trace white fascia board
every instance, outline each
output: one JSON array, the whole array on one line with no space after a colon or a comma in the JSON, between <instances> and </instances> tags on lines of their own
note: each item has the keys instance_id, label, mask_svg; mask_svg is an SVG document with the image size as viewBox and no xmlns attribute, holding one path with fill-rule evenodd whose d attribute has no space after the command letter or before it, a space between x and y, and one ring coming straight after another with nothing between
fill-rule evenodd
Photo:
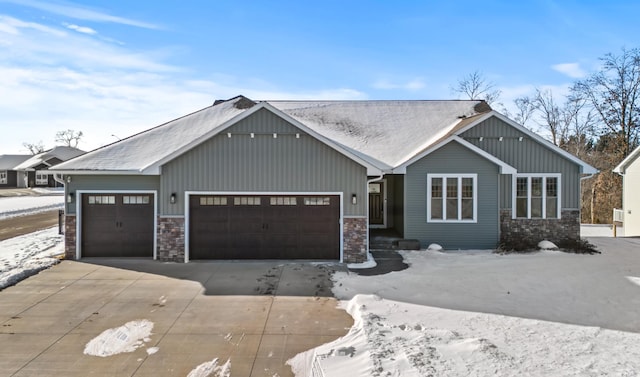
<instances>
[{"instance_id":1,"label":"white fascia board","mask_svg":"<svg viewBox=\"0 0 640 377\"><path fill-rule=\"evenodd\" d=\"M250 116L259 110L264 108L304 131L323 143L367 168L367 174L372 175L379 175L384 169L384 167L379 167L352 153L331 140L317 133L298 121L289 116L271 105L267 102L257 102L254 106L242 113L231 119L199 138L177 150L160 160L141 169L141 174L149 174L156 175L160 174L160 167L166 163L208 140L212 137L223 132L238 122Z\"/></svg>"},{"instance_id":2,"label":"white fascia board","mask_svg":"<svg viewBox=\"0 0 640 377\"><path fill-rule=\"evenodd\" d=\"M468 125L457 131L458 136L463 133L484 121L494 116L520 131L543 146L557 153L563 157L571 161L580 166L582 174L595 174L599 172L596 168L578 158L562 149L523 126L500 113L494 110L492 110L478 119Z\"/></svg>"},{"instance_id":3,"label":"white fascia board","mask_svg":"<svg viewBox=\"0 0 640 377\"><path fill-rule=\"evenodd\" d=\"M367 175L378 175L390 169L390 167L380 162L381 166L378 166L352 152L345 148L340 144L318 133L299 121L273 106L267 102L262 102L266 108L275 114L298 128L314 137L316 139L352 160L367 168Z\"/></svg>"},{"instance_id":4,"label":"white fascia board","mask_svg":"<svg viewBox=\"0 0 640 377\"><path fill-rule=\"evenodd\" d=\"M160 166L161 166L201 144L207 141L212 137L251 115L265 106L261 103L258 103L252 107L221 124L197 139L174 151L161 159L141 168L141 174L149 174L156 175L160 173Z\"/></svg>"},{"instance_id":5,"label":"white fascia board","mask_svg":"<svg viewBox=\"0 0 640 377\"><path fill-rule=\"evenodd\" d=\"M402 174L406 174L406 168L410 165L453 141L457 142L466 148L486 159L500 167L500 174L516 174L518 170L496 157L455 135L453 135L426 150L393 170L394 173Z\"/></svg>"},{"instance_id":6,"label":"white fascia board","mask_svg":"<svg viewBox=\"0 0 640 377\"><path fill-rule=\"evenodd\" d=\"M138 170L60 170L48 169L53 173L57 174L76 175L158 175L159 173L142 172Z\"/></svg>"},{"instance_id":7,"label":"white fascia board","mask_svg":"<svg viewBox=\"0 0 640 377\"><path fill-rule=\"evenodd\" d=\"M624 175L627 167L630 164L637 158L640 157L640 146L633 151L621 162L613 169L613 173L614 172L620 175Z\"/></svg>"}]
</instances>

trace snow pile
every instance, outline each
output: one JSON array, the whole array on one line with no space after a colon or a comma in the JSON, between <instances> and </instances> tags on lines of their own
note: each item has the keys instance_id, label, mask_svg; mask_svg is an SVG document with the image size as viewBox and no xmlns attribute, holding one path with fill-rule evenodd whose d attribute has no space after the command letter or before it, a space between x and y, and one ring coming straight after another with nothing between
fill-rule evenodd
<instances>
[{"instance_id":1,"label":"snow pile","mask_svg":"<svg viewBox=\"0 0 640 377\"><path fill-rule=\"evenodd\" d=\"M218 365L218 357L208 362L203 363L199 365L189 373L187 377L231 377L231 363L229 358L223 365Z\"/></svg>"},{"instance_id":2,"label":"snow pile","mask_svg":"<svg viewBox=\"0 0 640 377\"><path fill-rule=\"evenodd\" d=\"M543 250L559 250L559 248L553 243L547 240L541 240L537 245L538 249Z\"/></svg>"},{"instance_id":3,"label":"snow pile","mask_svg":"<svg viewBox=\"0 0 640 377\"><path fill-rule=\"evenodd\" d=\"M58 209L62 209L64 205L64 200L63 196L57 195L52 195L50 196L30 196L4 197L0 198L0 220L13 217L20 216Z\"/></svg>"},{"instance_id":4,"label":"snow pile","mask_svg":"<svg viewBox=\"0 0 640 377\"><path fill-rule=\"evenodd\" d=\"M442 246L438 244L434 243L433 243L428 246L427 250L432 251L440 252L444 250Z\"/></svg>"},{"instance_id":5,"label":"snow pile","mask_svg":"<svg viewBox=\"0 0 640 377\"><path fill-rule=\"evenodd\" d=\"M96 337L87 343L84 350L84 354L93 356L106 357L128 352L132 352L144 345L144 343L150 341L149 337L153 328L154 324L146 319L127 322L121 327L106 330Z\"/></svg>"},{"instance_id":6,"label":"snow pile","mask_svg":"<svg viewBox=\"0 0 640 377\"><path fill-rule=\"evenodd\" d=\"M58 235L57 227L51 228L25 235L12 238L0 242L0 290L14 284L21 280L53 265L60 261L55 257L64 253L63 235Z\"/></svg>"},{"instance_id":7,"label":"snow pile","mask_svg":"<svg viewBox=\"0 0 640 377\"><path fill-rule=\"evenodd\" d=\"M308 376L313 362L320 366L326 376L338 377L393 376L468 376L573 375L632 376L640 369L640 334L496 315L449 310L385 300L373 295L358 295L344 305L354 319L354 326L345 337L298 355L287 362L297 376Z\"/></svg>"}]
</instances>

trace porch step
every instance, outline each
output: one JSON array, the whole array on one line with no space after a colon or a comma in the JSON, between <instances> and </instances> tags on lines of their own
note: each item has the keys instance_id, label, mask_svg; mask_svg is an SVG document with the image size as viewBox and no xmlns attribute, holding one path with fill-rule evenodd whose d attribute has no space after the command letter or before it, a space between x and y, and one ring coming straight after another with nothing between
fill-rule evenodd
<instances>
[{"instance_id":1,"label":"porch step","mask_svg":"<svg viewBox=\"0 0 640 377\"><path fill-rule=\"evenodd\" d=\"M371 239L369 247L372 250L420 250L420 243L418 240L396 239Z\"/></svg>"}]
</instances>

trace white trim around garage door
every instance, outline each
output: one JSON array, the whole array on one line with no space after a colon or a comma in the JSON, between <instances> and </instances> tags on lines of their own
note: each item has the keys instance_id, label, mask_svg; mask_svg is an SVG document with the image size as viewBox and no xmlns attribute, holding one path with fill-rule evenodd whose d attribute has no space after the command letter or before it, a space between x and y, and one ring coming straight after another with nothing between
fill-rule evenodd
<instances>
[{"instance_id":1,"label":"white trim around garage door","mask_svg":"<svg viewBox=\"0 0 640 377\"><path fill-rule=\"evenodd\" d=\"M185 263L189 263L189 230L190 216L189 212L190 208L190 195L223 195L234 196L238 195L255 196L265 196L272 195L283 196L290 195L295 196L308 195L319 196L317 195L339 196L340 198L339 241L340 262L343 262L344 255L343 257L344 242L343 238L344 228L344 214L343 210L344 204L344 192L280 192L268 191L264 192L228 191L185 191L185 228L184 232L185 246Z\"/></svg>"},{"instance_id":2,"label":"white trim around garage door","mask_svg":"<svg viewBox=\"0 0 640 377\"><path fill-rule=\"evenodd\" d=\"M85 194L153 194L154 209L153 230L153 259L157 260L157 229L158 207L158 197L157 190L76 190L75 194L76 206L76 259L81 259L82 221L82 196Z\"/></svg>"}]
</instances>

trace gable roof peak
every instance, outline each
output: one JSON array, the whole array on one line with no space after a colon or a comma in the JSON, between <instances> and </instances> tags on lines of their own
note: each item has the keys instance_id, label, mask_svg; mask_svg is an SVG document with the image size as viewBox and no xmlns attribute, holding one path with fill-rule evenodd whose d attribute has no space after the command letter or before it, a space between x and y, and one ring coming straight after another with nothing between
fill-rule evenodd
<instances>
[{"instance_id":1,"label":"gable roof peak","mask_svg":"<svg viewBox=\"0 0 640 377\"><path fill-rule=\"evenodd\" d=\"M239 95L226 100L224 100L218 99L214 101L213 106L228 102L234 102L233 106L237 109L242 110L244 110L252 107L257 104L256 102L242 95Z\"/></svg>"}]
</instances>

